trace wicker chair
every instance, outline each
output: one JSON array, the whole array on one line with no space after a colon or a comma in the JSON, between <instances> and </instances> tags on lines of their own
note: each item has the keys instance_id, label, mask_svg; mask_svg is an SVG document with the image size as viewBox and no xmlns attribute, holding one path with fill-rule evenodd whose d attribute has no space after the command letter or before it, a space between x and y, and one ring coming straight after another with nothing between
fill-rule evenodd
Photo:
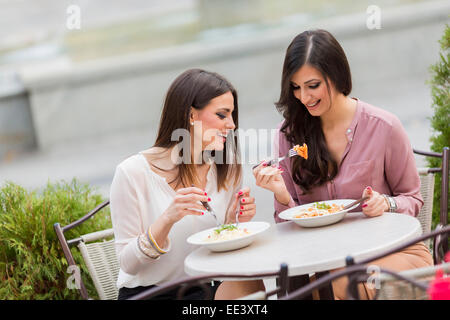
<instances>
[{"instance_id":1,"label":"wicker chair","mask_svg":"<svg viewBox=\"0 0 450 320\"><path fill-rule=\"evenodd\" d=\"M106 201L75 222L63 227L58 223L54 223L54 228L64 253L64 255L70 267L74 266L79 270L71 252L70 247L77 246L82 256L100 299L105 300L116 300L118 296L118 290L116 286L117 279L120 268L114 245L114 236L113 229L104 230L83 235L78 238L66 240L64 233L91 218L110 203ZM260 300L264 300L275 294L278 294L286 291L287 283L287 265L281 265L279 271L273 273L253 275L234 276L231 278L250 278L258 277L271 278L275 277L277 280L278 287L268 292L257 292L240 299ZM155 296L178 285L182 288L186 288L186 285L193 286L197 285L205 289L202 283L209 281L213 278L221 278L225 279L231 277L226 275L211 275L200 277L183 279L165 284L165 285L143 293L131 299L137 300ZM85 285L80 276L78 289L83 299L91 299L88 294ZM185 291L180 291L181 296Z\"/></svg>"},{"instance_id":2,"label":"wicker chair","mask_svg":"<svg viewBox=\"0 0 450 320\"><path fill-rule=\"evenodd\" d=\"M204 291L205 295L205 299L213 299L210 287L204 285L215 279L225 280L238 280L236 279L246 280L266 278L274 278L278 279L276 288L268 292L260 291L251 294L237 299L238 300L265 300L274 295L286 292L288 284L288 268L287 264L281 264L278 272L240 275L212 274L200 276L188 277L178 280L169 282L157 287L151 288L128 299L129 300L144 300L156 297L159 295L175 289L177 290L177 299L182 299L189 288L198 287Z\"/></svg>"},{"instance_id":3,"label":"wicker chair","mask_svg":"<svg viewBox=\"0 0 450 320\"><path fill-rule=\"evenodd\" d=\"M435 271L440 267L448 271L448 263L442 263L443 257L440 256L437 258L438 262L434 267L427 267L407 270L400 272L393 272L389 270L382 270L381 273L387 273L391 275L380 277L379 282L380 286L377 290L377 294L376 299L394 300L403 299L427 299L426 291L428 283L433 276ZM370 262L384 257L404 249L418 242L428 239L434 239L435 252L438 253L440 248L443 248L447 241L448 236L450 233L450 226L440 227L433 231L425 234L397 247L359 262L360 265L370 265ZM367 280L367 272L362 279L355 278L350 280L349 287L349 292L353 297L357 296L356 289L356 282L364 280L365 276Z\"/></svg>"},{"instance_id":4,"label":"wicker chair","mask_svg":"<svg viewBox=\"0 0 450 320\"><path fill-rule=\"evenodd\" d=\"M73 228L81 224L93 216L109 204L109 201L106 201L75 222L63 227L58 223L54 224L54 228L64 253L66 259L70 267L74 266L79 269L74 259L70 249L71 246L77 246L80 251L96 289L100 299L105 300L115 300L118 296L118 291L116 283L120 267L116 254L113 238L114 234L112 229L104 230L83 235L78 238L67 240L64 233ZM85 286L80 277L78 289L81 295L85 299L90 299Z\"/></svg>"},{"instance_id":5,"label":"wicker chair","mask_svg":"<svg viewBox=\"0 0 450 320\"><path fill-rule=\"evenodd\" d=\"M440 214L439 224L437 229L448 225L448 202L449 180L449 169L450 151L449 147L444 147L442 153L431 152L427 152L415 149L413 149L414 154L423 155L429 157L433 157L442 158L442 164L440 168L422 168L418 169L421 182L421 193L424 200L424 205L419 213L417 218L421 222L423 233L428 233L431 229L432 212L433 206L434 182L434 174L439 172L442 174L441 185ZM442 244L442 252L438 252L437 246L433 245L433 257L435 263L440 263L442 260L443 252L448 252L448 234ZM430 245L429 240L427 240L425 244Z\"/></svg>"},{"instance_id":6,"label":"wicker chair","mask_svg":"<svg viewBox=\"0 0 450 320\"><path fill-rule=\"evenodd\" d=\"M349 278L347 290L349 300L359 299L357 288L358 283L364 282L368 281L370 277L375 280L377 291L376 299L390 300L409 299L428 299L427 290L429 281L433 278L437 269L441 268L445 272L450 273L450 263L448 262L430 267L414 269L400 272L395 272L391 270L382 268L377 268L379 273L374 279L374 275L368 272L372 268L369 268L371 262L386 256L410 246L415 243L431 238L436 238L440 236L441 241L436 242L437 246L442 246L443 235L448 236L450 233L450 226L446 226L411 240L390 250L369 258L362 260L355 264L351 256L347 257L346 262L347 266L341 270L333 272L314 281L280 298L280 300L291 300L304 298L310 295L313 291L322 289L331 285L332 281L344 276Z\"/></svg>"},{"instance_id":7,"label":"wicker chair","mask_svg":"<svg viewBox=\"0 0 450 320\"><path fill-rule=\"evenodd\" d=\"M420 192L424 201L424 204L418 214L417 217L421 225L423 234L427 233L431 231L432 219L433 204L434 196L435 174L434 172L429 172L429 168L418 168L419 175L420 179ZM424 241L427 247L431 248L430 241L432 240L428 239Z\"/></svg>"},{"instance_id":8,"label":"wicker chair","mask_svg":"<svg viewBox=\"0 0 450 320\"><path fill-rule=\"evenodd\" d=\"M402 277L396 276L396 274L381 273L378 278L379 286L376 299L379 300L428 300L429 298L427 291L428 286L431 280L433 280L438 269L442 269L445 273L450 274L450 261L442 264L433 266L403 271L398 273Z\"/></svg>"}]
</instances>

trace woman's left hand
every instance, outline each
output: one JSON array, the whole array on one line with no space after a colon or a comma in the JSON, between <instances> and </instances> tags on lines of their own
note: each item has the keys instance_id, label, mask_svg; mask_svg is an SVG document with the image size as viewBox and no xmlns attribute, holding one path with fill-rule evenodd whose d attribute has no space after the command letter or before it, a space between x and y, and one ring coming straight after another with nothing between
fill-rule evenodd
<instances>
[{"instance_id":1,"label":"woman's left hand","mask_svg":"<svg viewBox=\"0 0 450 320\"><path fill-rule=\"evenodd\" d=\"M369 196L369 199L364 202L362 206L362 211L366 216L370 217L374 217L379 216L383 214L383 212L388 211L389 207L384 197L379 193L375 191L369 186L363 190L362 197Z\"/></svg>"},{"instance_id":2,"label":"woman's left hand","mask_svg":"<svg viewBox=\"0 0 450 320\"><path fill-rule=\"evenodd\" d=\"M236 211L239 211L239 222L248 222L253 218L256 213L256 209L255 198L250 195L250 187L244 187L238 191L234 196L234 202L230 207L227 213L227 223L235 223Z\"/></svg>"}]
</instances>

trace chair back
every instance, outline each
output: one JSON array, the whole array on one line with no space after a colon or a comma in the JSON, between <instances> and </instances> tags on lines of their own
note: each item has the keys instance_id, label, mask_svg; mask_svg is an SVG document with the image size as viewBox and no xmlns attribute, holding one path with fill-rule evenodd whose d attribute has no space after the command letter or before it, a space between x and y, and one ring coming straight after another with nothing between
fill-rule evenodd
<instances>
[{"instance_id":1,"label":"chair back","mask_svg":"<svg viewBox=\"0 0 450 320\"><path fill-rule=\"evenodd\" d=\"M245 280L251 280L269 278L274 278L278 279L276 288L267 292L263 291L259 291L237 299L238 300L266 300L270 297L276 294L285 294L288 286L288 264L282 263L278 271L266 273L244 274L235 274L231 275L223 274L209 274L201 276L193 276L167 282L163 284L153 287L131 297L127 300L146 300L168 292L172 290L176 290L176 299L183 299L188 289L194 287L202 288L206 300L214 298L210 287L205 284L215 280L223 281L230 280L234 281Z\"/></svg>"},{"instance_id":2,"label":"chair back","mask_svg":"<svg viewBox=\"0 0 450 320\"><path fill-rule=\"evenodd\" d=\"M118 259L115 250L114 239L105 240L114 236L113 229L109 229L102 231L88 234L81 236L82 240L78 244L79 249L85 262L98 294L101 300L117 300L118 294L118 290L116 284L120 268ZM104 240L99 243L98 240Z\"/></svg>"},{"instance_id":3,"label":"chair back","mask_svg":"<svg viewBox=\"0 0 450 320\"><path fill-rule=\"evenodd\" d=\"M70 247L77 246L86 265L100 299L104 300L117 299L118 295L118 291L116 283L120 267L118 259L116 255L113 235L114 237L113 229L103 230L83 235L74 239L66 239L65 232L80 225L92 217L105 207L109 205L109 201L105 201L81 218L66 226L62 226L58 223L54 223L54 229L65 256L68 263L69 267L75 266L76 270L80 270L72 254ZM81 279L79 279L79 288L80 294L85 300L90 299L85 285Z\"/></svg>"},{"instance_id":4,"label":"chair back","mask_svg":"<svg viewBox=\"0 0 450 320\"><path fill-rule=\"evenodd\" d=\"M420 192L423 199L424 203L417 217L421 225L423 234L431 232L432 216L433 209L434 191L435 175L433 172L429 172L429 168L420 168L418 169L420 180ZM431 239L426 239L425 243L427 247L430 247Z\"/></svg>"},{"instance_id":5,"label":"chair back","mask_svg":"<svg viewBox=\"0 0 450 320\"><path fill-rule=\"evenodd\" d=\"M441 166L436 168L428 168L428 173L434 173L438 172L441 173L441 181L440 192L441 190L440 201L439 223L436 228L441 227L447 226L448 222L448 212L449 188L450 154L450 147L443 147L442 153L434 152L429 152L413 149L413 152L416 154L423 155L429 157L441 158L442 162ZM435 263L439 263L442 259L440 256L439 251L434 242L433 247L433 257ZM444 253L448 251L449 245L449 238L448 233L441 243L442 249ZM433 239L436 240L437 238Z\"/></svg>"},{"instance_id":6,"label":"chair back","mask_svg":"<svg viewBox=\"0 0 450 320\"><path fill-rule=\"evenodd\" d=\"M428 300L429 298L427 291L410 281L400 280L399 278L389 274L381 274L378 279L379 286L376 299L379 300ZM450 273L450 262L438 265L426 267L403 271L397 274L408 279L412 279L419 283L423 284L427 287L434 278L438 269L442 269L446 273Z\"/></svg>"},{"instance_id":7,"label":"chair back","mask_svg":"<svg viewBox=\"0 0 450 320\"><path fill-rule=\"evenodd\" d=\"M378 299L428 299L425 295L431 275L433 278L438 268L442 268L446 273L450 272L450 262L443 263L439 265L396 272L383 268L378 268L378 274L375 278L368 271L373 261L380 259L402 250L414 244L427 239L450 234L450 226L446 226L410 240L405 243L380 253L368 258L363 259L355 263L353 257L349 256L345 259L346 267L326 275L282 297L281 300L290 300L303 298L311 294L315 290L319 290L329 285L338 278L344 277L348 277L347 294L347 299L360 299L357 287L358 283L368 283L369 279L371 283L375 280L375 288L380 290L378 293ZM396 288L399 280L405 281L405 284L400 284L404 288ZM382 286L378 287L379 283Z\"/></svg>"},{"instance_id":8,"label":"chair back","mask_svg":"<svg viewBox=\"0 0 450 320\"><path fill-rule=\"evenodd\" d=\"M378 277L379 281L376 284L377 293L378 299L388 300L409 299L428 299L427 291L429 282L435 275L437 269L441 268L448 273L450 262L445 262L438 265L420 268L411 269L403 271L397 272L390 270L379 268L381 273ZM383 252L377 254L371 257L363 259L357 263L361 266L369 266L374 261L385 257L402 250L414 244L427 239L435 239L438 237L447 237L450 232L450 226L445 226L437 229L433 231L414 238L402 244ZM361 281L368 280L363 278L359 280L355 281L356 278L349 280L348 291L352 297L358 299L358 294L356 289L357 281ZM381 287L377 287L377 284L381 285ZM367 273L363 276L367 277Z\"/></svg>"}]
</instances>

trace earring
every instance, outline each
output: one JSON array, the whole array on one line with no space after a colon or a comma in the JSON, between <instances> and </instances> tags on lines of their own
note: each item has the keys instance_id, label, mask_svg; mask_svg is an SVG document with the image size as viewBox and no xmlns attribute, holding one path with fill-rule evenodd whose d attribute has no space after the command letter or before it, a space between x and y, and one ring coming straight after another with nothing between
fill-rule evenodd
<instances>
[{"instance_id":1,"label":"earring","mask_svg":"<svg viewBox=\"0 0 450 320\"><path fill-rule=\"evenodd\" d=\"M189 123L192 125L190 126L194 126L194 122Z\"/></svg>"}]
</instances>

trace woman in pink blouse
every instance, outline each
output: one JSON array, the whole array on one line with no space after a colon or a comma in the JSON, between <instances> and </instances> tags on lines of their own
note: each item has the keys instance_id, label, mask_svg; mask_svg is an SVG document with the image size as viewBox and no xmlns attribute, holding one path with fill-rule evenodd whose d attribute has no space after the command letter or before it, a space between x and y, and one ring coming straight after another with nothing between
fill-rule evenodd
<instances>
[{"instance_id":1,"label":"woman in pink blouse","mask_svg":"<svg viewBox=\"0 0 450 320\"><path fill-rule=\"evenodd\" d=\"M371 197L357 209L369 217L374 217L390 211L416 216L423 204L420 192L420 182L409 140L398 118L391 113L349 96L352 86L350 69L344 51L335 38L326 30L316 30L302 32L292 41L287 50L284 63L280 99L275 105L285 119L278 127L279 133L274 142L275 148L283 156L293 145L306 143L308 147L308 160L297 156L281 162L278 167L268 167L263 163L253 170L257 185L275 193L275 222L283 222L278 216L281 211L294 206L312 202L335 199L357 199L363 196ZM423 243L418 243L398 253L376 261L372 264L399 271L433 264L431 255ZM337 299L345 299L347 279L341 278L333 283L334 292ZM372 298L375 292L362 284L359 289L361 297Z\"/></svg>"}]
</instances>

